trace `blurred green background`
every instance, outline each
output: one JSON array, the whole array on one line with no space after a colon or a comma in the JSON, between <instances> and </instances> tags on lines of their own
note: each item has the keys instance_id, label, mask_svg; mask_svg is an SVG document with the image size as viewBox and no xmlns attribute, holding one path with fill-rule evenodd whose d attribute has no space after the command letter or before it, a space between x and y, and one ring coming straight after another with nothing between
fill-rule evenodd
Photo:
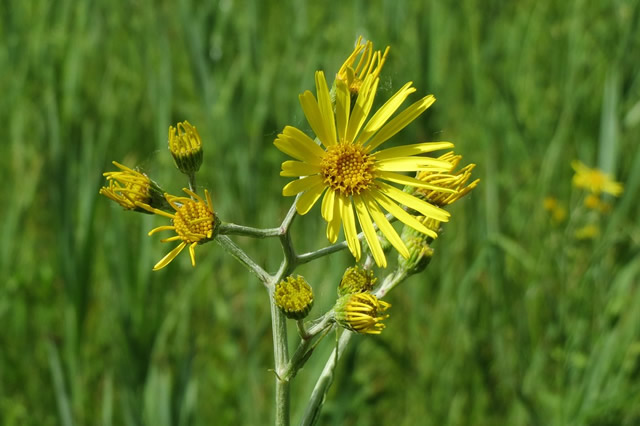
<instances>
[{"instance_id":1,"label":"blurred green background","mask_svg":"<svg viewBox=\"0 0 640 426\"><path fill-rule=\"evenodd\" d=\"M394 139L398 143L451 139L467 162L474 162L482 185L452 208L452 220L434 246L436 254L429 268L390 294L391 316L381 337L358 337L340 365L320 423L347 425L640 425L640 233L637 198L640 179L640 6L638 0L406 1L150 1L4 0L0 5L0 115L7 130L0 148L2 213L0 255L0 423L6 425L151 425L270 424L273 420L273 360L267 295L256 280L215 244L198 247L195 270L184 253L159 273L150 269L171 247L145 235L163 219L127 212L97 193L112 159L143 170L175 195L186 184L166 150L168 125L187 119L197 126L204 140L205 162L197 179L200 189L209 188L221 219L258 227L276 227L291 203L279 195L286 180L278 175L282 155L271 142L287 123L308 129L296 95L313 87L313 71L335 72L360 34L392 50L382 76L380 101L412 79L420 94L434 93L439 102ZM610 212L595 217L580 206L584 194L571 187L571 159L607 170L626 185ZM318 293L313 316L329 308L349 254L339 253L300 269ZM328 337L293 384L293 421L297 423L316 378L334 342ZM326 246L318 208L296 222L293 230L299 251ZM280 260L276 241L236 240L272 271ZM546 196L555 196L570 214L555 222L541 204ZM576 240L575 230L590 220L602 231L595 239Z\"/></svg>"}]
</instances>

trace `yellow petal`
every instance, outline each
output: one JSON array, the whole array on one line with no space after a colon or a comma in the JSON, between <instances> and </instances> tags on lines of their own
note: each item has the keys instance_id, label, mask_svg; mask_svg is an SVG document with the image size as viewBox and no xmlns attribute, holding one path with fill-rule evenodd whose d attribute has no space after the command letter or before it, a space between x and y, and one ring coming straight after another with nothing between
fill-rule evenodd
<instances>
[{"instance_id":1,"label":"yellow petal","mask_svg":"<svg viewBox=\"0 0 640 426\"><path fill-rule=\"evenodd\" d=\"M338 200L340 207L340 215L343 221L343 228L348 246L351 252L357 261L361 258L361 248L359 240L357 237L357 232L354 214L350 199L346 196L339 195Z\"/></svg>"},{"instance_id":2,"label":"yellow petal","mask_svg":"<svg viewBox=\"0 0 640 426\"><path fill-rule=\"evenodd\" d=\"M434 169L431 171L438 171L447 172L451 170L451 164L447 161L429 157L416 156L414 157L399 157L380 161L376 161L376 169L386 171L416 171L428 169Z\"/></svg>"},{"instance_id":3,"label":"yellow petal","mask_svg":"<svg viewBox=\"0 0 640 426\"><path fill-rule=\"evenodd\" d=\"M166 255L154 266L153 270L156 271L163 268L169 264L184 248L187 244L185 242L181 242L177 247L172 250Z\"/></svg>"},{"instance_id":4,"label":"yellow petal","mask_svg":"<svg viewBox=\"0 0 640 426\"><path fill-rule=\"evenodd\" d=\"M354 142L357 134L362 126L370 110L374 100L379 81L378 77L374 79L372 75L368 75L362 84L356 102L350 117L345 140L350 142Z\"/></svg>"},{"instance_id":5,"label":"yellow petal","mask_svg":"<svg viewBox=\"0 0 640 426\"><path fill-rule=\"evenodd\" d=\"M381 160L390 159L398 157L407 157L416 155L454 147L454 144L450 142L427 142L415 144L399 146L382 150L375 153L376 160Z\"/></svg>"},{"instance_id":6,"label":"yellow petal","mask_svg":"<svg viewBox=\"0 0 640 426\"><path fill-rule=\"evenodd\" d=\"M320 197L326 187L322 181L310 188L301 195L297 202L296 206L297 214L304 215L310 210Z\"/></svg>"},{"instance_id":7,"label":"yellow petal","mask_svg":"<svg viewBox=\"0 0 640 426\"><path fill-rule=\"evenodd\" d=\"M403 111L390 121L374 136L370 140L366 145L370 151L374 149L381 144L390 138L409 124L430 106L436 100L432 95L428 95L410 106Z\"/></svg>"},{"instance_id":8,"label":"yellow petal","mask_svg":"<svg viewBox=\"0 0 640 426\"><path fill-rule=\"evenodd\" d=\"M307 176L317 174L320 170L320 166L310 164L303 162L289 160L282 163L282 171L280 172L280 176L293 177Z\"/></svg>"},{"instance_id":9,"label":"yellow petal","mask_svg":"<svg viewBox=\"0 0 640 426\"><path fill-rule=\"evenodd\" d=\"M315 78L318 100L320 112L322 116L322 121L327 139L328 140L322 142L327 146L336 144L336 135L335 120L333 112L333 106L325 77L323 71L317 71L315 74Z\"/></svg>"},{"instance_id":10,"label":"yellow petal","mask_svg":"<svg viewBox=\"0 0 640 426\"><path fill-rule=\"evenodd\" d=\"M428 203L383 182L376 182L381 193L393 199L399 203L404 205L421 213L425 216L444 222L448 222L450 215L447 211Z\"/></svg>"},{"instance_id":11,"label":"yellow petal","mask_svg":"<svg viewBox=\"0 0 640 426\"><path fill-rule=\"evenodd\" d=\"M313 94L309 91L306 91L299 96L301 105L306 118L311 127L318 138L325 146L329 146L330 140L326 133L322 115L318 104Z\"/></svg>"},{"instance_id":12,"label":"yellow petal","mask_svg":"<svg viewBox=\"0 0 640 426\"><path fill-rule=\"evenodd\" d=\"M371 218L363 201L360 196L354 196L354 203L358 219L360 226L364 233L365 238L378 267L386 268L387 262L381 245L373 225Z\"/></svg>"},{"instance_id":13,"label":"yellow petal","mask_svg":"<svg viewBox=\"0 0 640 426\"><path fill-rule=\"evenodd\" d=\"M283 133L285 135L292 139L296 142L305 146L315 157L322 158L325 154L325 150L320 147L316 142L303 132L295 127L289 126L285 126Z\"/></svg>"},{"instance_id":14,"label":"yellow petal","mask_svg":"<svg viewBox=\"0 0 640 426\"><path fill-rule=\"evenodd\" d=\"M412 82L408 82L389 99L372 117L368 122L358 139L360 143L366 142L374 133L378 131L395 112L410 94L416 91L415 87L411 87Z\"/></svg>"},{"instance_id":15,"label":"yellow petal","mask_svg":"<svg viewBox=\"0 0 640 426\"><path fill-rule=\"evenodd\" d=\"M148 234L148 236L152 236L154 234L158 232L169 230L175 230L175 226L161 226L151 230Z\"/></svg>"},{"instance_id":16,"label":"yellow petal","mask_svg":"<svg viewBox=\"0 0 640 426\"><path fill-rule=\"evenodd\" d=\"M420 232L433 238L437 238L437 234L435 231L431 230L418 221L415 217L411 215L388 198L383 193L374 193L372 190L371 194L377 203L399 220L409 226Z\"/></svg>"},{"instance_id":17,"label":"yellow petal","mask_svg":"<svg viewBox=\"0 0 640 426\"><path fill-rule=\"evenodd\" d=\"M327 222L331 222L333 218L335 199L335 192L332 188L328 188L327 192L326 192L322 202L321 210L322 216Z\"/></svg>"},{"instance_id":18,"label":"yellow petal","mask_svg":"<svg viewBox=\"0 0 640 426\"><path fill-rule=\"evenodd\" d=\"M322 181L321 177L317 175L313 175L315 176L310 176L299 179L293 181L288 183L283 189L283 196L292 196L296 195L301 192L305 191L316 185Z\"/></svg>"},{"instance_id":19,"label":"yellow petal","mask_svg":"<svg viewBox=\"0 0 640 426\"><path fill-rule=\"evenodd\" d=\"M195 247L197 244L197 242L193 242L189 247L189 251L192 265L194 268L196 264L195 259Z\"/></svg>"},{"instance_id":20,"label":"yellow petal","mask_svg":"<svg viewBox=\"0 0 640 426\"><path fill-rule=\"evenodd\" d=\"M366 205L374 221L385 237L404 258L408 258L410 254L407 248L401 238L391 224L386 218L383 212L379 208L373 198L367 194L363 194L362 198Z\"/></svg>"},{"instance_id":21,"label":"yellow petal","mask_svg":"<svg viewBox=\"0 0 640 426\"><path fill-rule=\"evenodd\" d=\"M424 182L418 179L408 176L392 172L376 171L376 177L382 179L404 185L428 189L438 191L444 193L455 193L458 191L448 188L442 187Z\"/></svg>"},{"instance_id":22,"label":"yellow petal","mask_svg":"<svg viewBox=\"0 0 640 426\"><path fill-rule=\"evenodd\" d=\"M333 207L333 211L331 214L331 219L328 223L326 232L327 238L331 243L335 243L337 240L341 224L340 203L334 200L338 198L337 194L334 198Z\"/></svg>"},{"instance_id":23,"label":"yellow petal","mask_svg":"<svg viewBox=\"0 0 640 426\"><path fill-rule=\"evenodd\" d=\"M316 149L320 150L320 156L312 147L297 140L285 134L280 134L274 142L274 144L279 150L296 159L310 164L319 165L321 162L324 151L312 142Z\"/></svg>"},{"instance_id":24,"label":"yellow petal","mask_svg":"<svg viewBox=\"0 0 640 426\"><path fill-rule=\"evenodd\" d=\"M343 80L339 79L336 79L336 115L338 138L339 141L344 141L346 136L346 132L349 119L350 109L350 96L348 88Z\"/></svg>"}]
</instances>

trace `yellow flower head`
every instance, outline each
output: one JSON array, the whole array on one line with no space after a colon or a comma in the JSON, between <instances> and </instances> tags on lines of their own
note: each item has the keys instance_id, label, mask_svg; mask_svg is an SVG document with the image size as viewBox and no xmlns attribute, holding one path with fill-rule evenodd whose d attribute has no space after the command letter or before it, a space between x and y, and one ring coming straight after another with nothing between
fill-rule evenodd
<instances>
[{"instance_id":1,"label":"yellow flower head","mask_svg":"<svg viewBox=\"0 0 640 426\"><path fill-rule=\"evenodd\" d=\"M166 267L188 244L192 266L195 266L195 246L211 240L217 227L217 218L213 210L211 198L209 192L205 190L206 201L185 187L183 191L193 198L173 196L165 193L166 199L176 212L172 214L140 203L136 205L151 212L172 219L172 225L158 227L150 231L148 235L150 236L157 232L169 230L174 231L177 235L161 240L161 242L181 241L179 245L172 250L154 266L153 271Z\"/></svg>"},{"instance_id":2,"label":"yellow flower head","mask_svg":"<svg viewBox=\"0 0 640 426\"><path fill-rule=\"evenodd\" d=\"M170 126L168 138L169 140L169 149L174 159L177 168L184 174L191 175L199 170L202 163L203 157L202 144L200 136L195 127L187 121L177 124L177 127Z\"/></svg>"},{"instance_id":3,"label":"yellow flower head","mask_svg":"<svg viewBox=\"0 0 640 426\"><path fill-rule=\"evenodd\" d=\"M404 257L409 257L409 252L397 233L385 216L384 209L402 222L434 238L438 235L397 204L402 204L423 215L447 222L450 214L442 209L407 193L383 181L455 194L453 189L443 188L397 172L428 170L435 172L449 172L453 165L448 161L418 155L454 146L449 142L426 142L374 151L382 144L405 127L429 107L436 99L431 95L425 96L389 120L409 95L416 90L408 82L383 105L365 124L373 103L379 79L369 75L365 78L354 106L351 108L349 89L344 81L337 79L335 112L323 72L318 71L315 76L318 100L309 90L299 96L302 109L321 146L297 128L287 126L274 142L277 148L299 161L285 161L282 165L281 176L301 178L288 183L283 189L283 196L292 196L302 193L296 205L299 214L305 215L324 193L321 214L328 223L326 235L330 242L336 242L342 224L349 249L358 261L362 255L356 224L357 220L378 266L386 268L387 262L373 224L375 223L386 238Z\"/></svg>"},{"instance_id":4,"label":"yellow flower head","mask_svg":"<svg viewBox=\"0 0 640 426\"><path fill-rule=\"evenodd\" d=\"M298 320L305 318L311 309L314 301L313 292L311 287L302 276L295 277L290 276L276 285L274 293L274 299L277 305L287 318Z\"/></svg>"},{"instance_id":5,"label":"yellow flower head","mask_svg":"<svg viewBox=\"0 0 640 426\"><path fill-rule=\"evenodd\" d=\"M543 202L543 206L545 210L551 212L558 206L558 202L557 198L549 196L544 198Z\"/></svg>"},{"instance_id":6,"label":"yellow flower head","mask_svg":"<svg viewBox=\"0 0 640 426\"><path fill-rule=\"evenodd\" d=\"M440 188L446 188L455 192L444 192L439 189L426 189L418 188L415 194L435 205L442 207L451 204L466 195L477 186L480 180L477 179L466 185L476 164L469 164L454 173L446 173L435 171L418 171L417 178L422 181L429 183ZM450 163L452 169L456 167L462 158L461 154L456 156L453 152L449 152L439 157L439 159Z\"/></svg>"},{"instance_id":7,"label":"yellow flower head","mask_svg":"<svg viewBox=\"0 0 640 426\"><path fill-rule=\"evenodd\" d=\"M335 321L341 326L352 331L364 334L379 334L386 326L381 322L390 316L387 314L382 314L392 305L380 300L374 295L367 293L354 293L352 294L347 294L339 298L334 308Z\"/></svg>"},{"instance_id":8,"label":"yellow flower head","mask_svg":"<svg viewBox=\"0 0 640 426\"><path fill-rule=\"evenodd\" d=\"M596 225L592 224L588 224L580 228L575 231L575 238L579 240L595 239L600 236L600 228Z\"/></svg>"},{"instance_id":9,"label":"yellow flower head","mask_svg":"<svg viewBox=\"0 0 640 426\"><path fill-rule=\"evenodd\" d=\"M365 270L357 266L347 268L338 287L338 294L342 295L350 293L358 293L367 292L372 290L377 280L374 276L372 270Z\"/></svg>"},{"instance_id":10,"label":"yellow flower head","mask_svg":"<svg viewBox=\"0 0 640 426\"><path fill-rule=\"evenodd\" d=\"M165 204L161 189L147 175L131 169L117 162L112 162L121 171L106 172L102 174L107 178L108 186L100 188L99 193L114 201L126 209L144 212L146 211L135 204L138 202L146 204L156 207L160 207Z\"/></svg>"},{"instance_id":11,"label":"yellow flower head","mask_svg":"<svg viewBox=\"0 0 640 426\"><path fill-rule=\"evenodd\" d=\"M351 94L358 94L361 86L367 76L371 75L374 79L378 77L386 60L390 48L388 45L382 54L381 51L373 51L373 43L370 41L363 43L362 36L360 36L353 51L340 68L337 74L336 78L341 80L345 83Z\"/></svg>"},{"instance_id":12,"label":"yellow flower head","mask_svg":"<svg viewBox=\"0 0 640 426\"><path fill-rule=\"evenodd\" d=\"M596 195L603 193L607 193L617 197L621 195L623 191L623 187L622 183L614 181L609 175L596 168L593 169L588 167L579 161L575 160L571 164L575 172L572 182L575 187L585 189Z\"/></svg>"}]
</instances>

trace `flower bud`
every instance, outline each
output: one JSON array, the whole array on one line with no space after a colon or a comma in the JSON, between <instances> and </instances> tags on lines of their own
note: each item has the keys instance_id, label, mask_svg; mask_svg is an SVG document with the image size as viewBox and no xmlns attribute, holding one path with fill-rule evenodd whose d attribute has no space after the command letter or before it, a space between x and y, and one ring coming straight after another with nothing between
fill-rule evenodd
<instances>
[{"instance_id":1,"label":"flower bud","mask_svg":"<svg viewBox=\"0 0 640 426\"><path fill-rule=\"evenodd\" d=\"M305 318L311 309L314 301L312 288L302 276L295 277L291 276L277 284L274 293L275 303L288 318L298 320Z\"/></svg>"},{"instance_id":2,"label":"flower bud","mask_svg":"<svg viewBox=\"0 0 640 426\"><path fill-rule=\"evenodd\" d=\"M374 276L372 271L362 269L356 265L347 269L344 274L338 288L338 294L341 296L352 293L359 293L370 292L373 288L377 280Z\"/></svg>"},{"instance_id":3,"label":"flower bud","mask_svg":"<svg viewBox=\"0 0 640 426\"><path fill-rule=\"evenodd\" d=\"M169 126L169 149L174 159L176 166L183 174L192 175L199 170L202 163L203 157L202 144L200 136L195 127L187 121L177 124L177 127Z\"/></svg>"},{"instance_id":4,"label":"flower bud","mask_svg":"<svg viewBox=\"0 0 640 426\"><path fill-rule=\"evenodd\" d=\"M169 206L164 198L162 189L145 174L129 168L114 161L112 163L121 170L103 173L107 180L108 185L101 188L99 193L114 201L126 209L146 213L148 212L136 205L139 203L146 204L159 209L164 209Z\"/></svg>"},{"instance_id":5,"label":"flower bud","mask_svg":"<svg viewBox=\"0 0 640 426\"><path fill-rule=\"evenodd\" d=\"M386 326L381 322L390 316L387 314L380 314L386 311L391 305L380 300L374 295L367 293L355 293L341 296L337 301L334 307L334 318L337 324L348 330L364 334L379 334Z\"/></svg>"}]
</instances>

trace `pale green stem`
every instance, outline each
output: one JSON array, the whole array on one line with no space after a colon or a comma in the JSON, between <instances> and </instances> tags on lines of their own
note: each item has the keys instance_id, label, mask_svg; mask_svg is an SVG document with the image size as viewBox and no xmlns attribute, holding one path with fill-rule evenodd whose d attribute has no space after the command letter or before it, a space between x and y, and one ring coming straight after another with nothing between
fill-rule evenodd
<instances>
[{"instance_id":1,"label":"pale green stem","mask_svg":"<svg viewBox=\"0 0 640 426\"><path fill-rule=\"evenodd\" d=\"M263 229L244 226L231 223L221 223L218 228L218 233L224 235L236 235L247 236L256 238L260 238L273 237L282 235L282 228L271 228Z\"/></svg>"},{"instance_id":2,"label":"pale green stem","mask_svg":"<svg viewBox=\"0 0 640 426\"><path fill-rule=\"evenodd\" d=\"M332 382L337 361L342 355L348 343L355 333L348 331L344 331L338 340L337 347L333 350L328 359L323 370L320 375L313 390L302 420L300 425L307 426L311 426L318 420L323 401L328 390Z\"/></svg>"},{"instance_id":3,"label":"pale green stem","mask_svg":"<svg viewBox=\"0 0 640 426\"><path fill-rule=\"evenodd\" d=\"M333 374L337 363L347 346L351 338L355 333L346 330L341 336L337 344L337 348L333 350L326 362L323 370L316 382L300 425L307 426L313 425L318 420L325 396L333 380ZM386 276L381 286L375 293L377 297L382 298L392 289L403 280L407 277L406 271L398 270Z\"/></svg>"},{"instance_id":4,"label":"pale green stem","mask_svg":"<svg viewBox=\"0 0 640 426\"><path fill-rule=\"evenodd\" d=\"M274 356L276 379L275 377L276 397L276 426L288 426L290 423L290 385L288 379L285 379L285 371L289 361L288 357L287 342L287 334L286 319L280 310L276 305L272 292L270 290L270 300L272 320L272 325L274 349Z\"/></svg>"},{"instance_id":5,"label":"pale green stem","mask_svg":"<svg viewBox=\"0 0 640 426\"><path fill-rule=\"evenodd\" d=\"M191 173L189 174L188 175L188 180L189 188L192 192L197 193L196 188L196 182L195 173Z\"/></svg>"},{"instance_id":6,"label":"pale green stem","mask_svg":"<svg viewBox=\"0 0 640 426\"><path fill-rule=\"evenodd\" d=\"M261 267L252 260L245 252L226 236L222 235L217 235L214 240L234 257L256 275L264 285L268 287L273 278Z\"/></svg>"}]
</instances>

